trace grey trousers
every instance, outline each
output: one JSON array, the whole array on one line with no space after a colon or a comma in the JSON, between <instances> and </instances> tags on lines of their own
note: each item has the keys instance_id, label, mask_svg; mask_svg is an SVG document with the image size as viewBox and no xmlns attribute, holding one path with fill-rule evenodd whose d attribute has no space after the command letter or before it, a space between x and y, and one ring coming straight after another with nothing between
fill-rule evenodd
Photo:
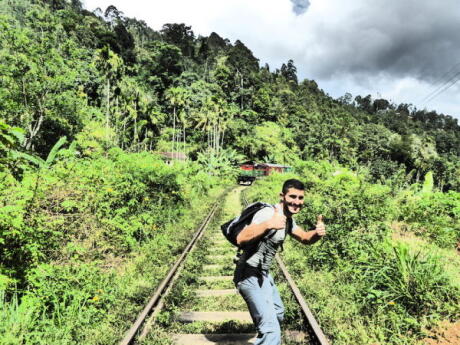
<instances>
[{"instance_id":1,"label":"grey trousers","mask_svg":"<svg viewBox=\"0 0 460 345\"><path fill-rule=\"evenodd\" d=\"M273 280L272 275L264 275L260 278L253 276L248 277L238 282L237 287L239 292L245 300L258 333L257 339L254 345L281 345L281 330L280 325L284 316L284 306L282 302L277 288Z\"/></svg>"}]
</instances>

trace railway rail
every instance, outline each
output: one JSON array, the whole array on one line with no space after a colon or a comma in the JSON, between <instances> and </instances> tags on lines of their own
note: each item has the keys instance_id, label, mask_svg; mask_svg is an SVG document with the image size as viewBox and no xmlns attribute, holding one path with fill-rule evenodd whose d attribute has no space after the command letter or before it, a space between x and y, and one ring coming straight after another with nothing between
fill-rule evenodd
<instances>
[{"instance_id":1,"label":"railway rail","mask_svg":"<svg viewBox=\"0 0 460 345\"><path fill-rule=\"evenodd\" d=\"M154 292L152 296L131 327L125 334L119 345L127 345L142 342L146 338L155 318L163 307L165 298L173 287L175 282L179 277L187 257L198 244L212 220L221 203L219 199L213 206L174 265ZM308 344L329 345L327 340L297 287L288 272L281 258L277 255L276 260L280 268L302 311L308 332ZM254 333L235 333L231 334L175 334L173 343L190 345L197 344L250 344L254 337ZM182 322L207 321L211 318L215 321L223 321L232 318L245 323L251 328L252 322L247 311L237 311L229 312L215 311L213 312L183 312L180 316ZM236 289L225 289L223 290L201 290L196 293L197 298L208 296L225 296L230 294L237 295ZM207 276L203 267L204 276L200 278L204 280L224 280L231 283L231 276ZM217 250L217 242L230 247L231 245L220 239L220 229L215 234L215 245L213 249L214 255ZM287 334L288 339L298 337L298 333ZM242 200L247 204L246 196L242 194ZM212 256L216 258L223 255ZM227 262L232 260L228 257ZM228 193L224 193L223 198Z\"/></svg>"},{"instance_id":2,"label":"railway rail","mask_svg":"<svg viewBox=\"0 0 460 345\"><path fill-rule=\"evenodd\" d=\"M136 339L139 331L144 324L149 315L155 316L162 307L164 298L171 287L173 282L177 279L180 269L184 262L187 256L196 244L198 240L203 234L205 230L211 221L218 207L218 202L215 202L207 215L178 259L155 291L147 304L138 316L132 326L126 333L119 345L126 345L133 344ZM148 331L148 327L144 327L140 335L141 339L145 336Z\"/></svg>"}]
</instances>

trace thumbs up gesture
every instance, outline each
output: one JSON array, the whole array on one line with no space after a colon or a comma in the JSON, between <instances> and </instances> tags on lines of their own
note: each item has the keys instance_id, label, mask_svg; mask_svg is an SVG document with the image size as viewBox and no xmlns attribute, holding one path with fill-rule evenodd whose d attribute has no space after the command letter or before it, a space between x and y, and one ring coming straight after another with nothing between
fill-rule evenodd
<instances>
[{"instance_id":1,"label":"thumbs up gesture","mask_svg":"<svg viewBox=\"0 0 460 345\"><path fill-rule=\"evenodd\" d=\"M269 228L278 230L283 229L286 227L286 216L278 212L275 212L273 216L269 221Z\"/></svg>"},{"instance_id":2,"label":"thumbs up gesture","mask_svg":"<svg viewBox=\"0 0 460 345\"><path fill-rule=\"evenodd\" d=\"M323 217L322 215L318 215L317 219L316 228L315 228L317 235L322 237L326 235L326 229L325 225L323 221Z\"/></svg>"}]
</instances>

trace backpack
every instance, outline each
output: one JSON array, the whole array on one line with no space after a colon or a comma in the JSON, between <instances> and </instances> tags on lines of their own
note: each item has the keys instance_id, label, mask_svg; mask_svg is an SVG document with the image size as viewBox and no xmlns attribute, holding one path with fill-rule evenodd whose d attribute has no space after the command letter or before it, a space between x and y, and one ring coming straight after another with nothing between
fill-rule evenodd
<instances>
[{"instance_id":1,"label":"backpack","mask_svg":"<svg viewBox=\"0 0 460 345\"><path fill-rule=\"evenodd\" d=\"M256 202L249 205L244 209L240 215L236 217L221 225L221 229L223 234L229 242L231 242L234 246L239 247L237 243L236 239L238 235L245 227L251 223L254 216L258 211L266 207L273 207L273 205L267 203L261 202Z\"/></svg>"}]
</instances>

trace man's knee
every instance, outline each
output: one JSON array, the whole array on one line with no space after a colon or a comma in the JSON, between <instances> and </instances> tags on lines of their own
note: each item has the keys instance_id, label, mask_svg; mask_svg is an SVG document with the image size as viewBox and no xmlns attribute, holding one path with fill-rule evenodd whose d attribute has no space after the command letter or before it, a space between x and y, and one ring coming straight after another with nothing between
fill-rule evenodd
<instances>
[{"instance_id":1,"label":"man's knee","mask_svg":"<svg viewBox=\"0 0 460 345\"><path fill-rule=\"evenodd\" d=\"M283 322L284 318L284 310L282 311L277 313L277 318L280 325Z\"/></svg>"},{"instance_id":2,"label":"man's knee","mask_svg":"<svg viewBox=\"0 0 460 345\"><path fill-rule=\"evenodd\" d=\"M280 324L277 322L272 321L266 322L263 321L259 323L258 328L259 333L265 334L265 333L269 334L268 333L272 334L276 336L281 334Z\"/></svg>"},{"instance_id":3,"label":"man's knee","mask_svg":"<svg viewBox=\"0 0 460 345\"><path fill-rule=\"evenodd\" d=\"M259 344L264 344L277 345L281 344L281 334L280 330L275 330L264 332L260 330L259 329L258 339L259 337L259 342L256 341L256 344L261 343Z\"/></svg>"}]
</instances>

